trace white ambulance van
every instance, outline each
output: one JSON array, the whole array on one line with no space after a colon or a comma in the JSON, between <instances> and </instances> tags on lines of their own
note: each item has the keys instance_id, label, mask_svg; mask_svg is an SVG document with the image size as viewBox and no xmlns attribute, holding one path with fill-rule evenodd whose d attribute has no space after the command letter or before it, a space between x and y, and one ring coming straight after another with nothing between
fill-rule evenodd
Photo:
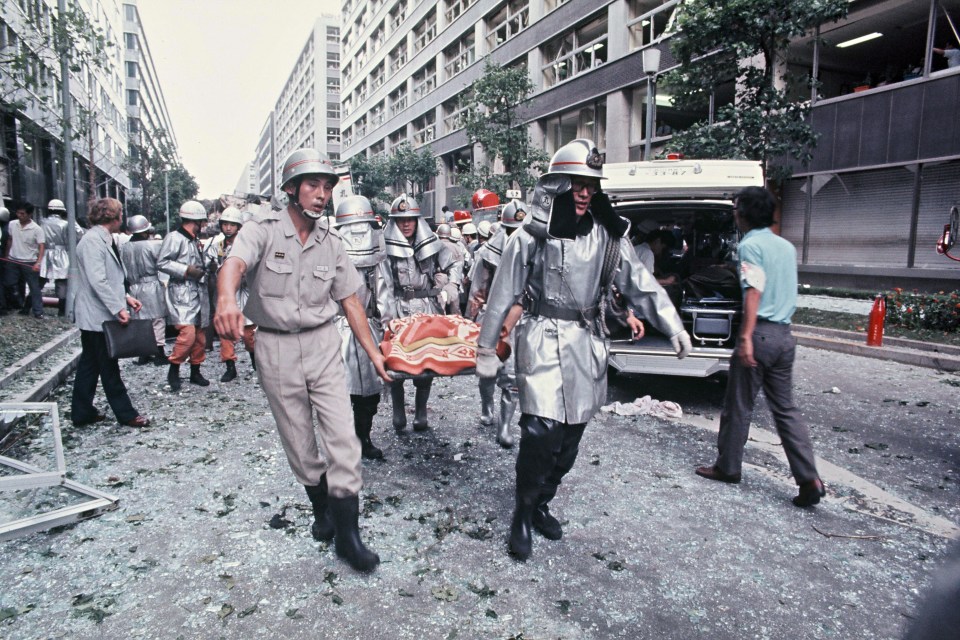
<instances>
[{"instance_id":1,"label":"white ambulance van","mask_svg":"<svg viewBox=\"0 0 960 640\"><path fill-rule=\"evenodd\" d=\"M693 341L693 351L686 359L678 360L668 338L646 323L646 335L635 342L627 336L612 336L609 360L610 369L614 372L704 377L728 371L741 315L742 301L735 266L737 244L740 236L733 219L733 197L743 187L764 185L762 167L757 161L689 160L671 158L646 162L609 163L604 166L603 191L608 194L617 213L631 221L631 229L670 231L674 237L674 248L657 259L656 276L677 282L665 285Z\"/></svg>"}]
</instances>

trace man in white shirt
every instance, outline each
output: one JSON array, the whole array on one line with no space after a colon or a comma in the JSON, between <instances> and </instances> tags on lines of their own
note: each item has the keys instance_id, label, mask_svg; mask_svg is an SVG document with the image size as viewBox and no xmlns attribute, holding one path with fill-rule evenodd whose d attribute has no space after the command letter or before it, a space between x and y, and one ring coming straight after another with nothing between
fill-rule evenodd
<instances>
[{"instance_id":1,"label":"man in white shirt","mask_svg":"<svg viewBox=\"0 0 960 640\"><path fill-rule=\"evenodd\" d=\"M43 318L43 312L40 279L40 270L44 260L45 238L43 230L32 218L34 207L28 202L21 202L14 208L17 222L9 224L10 241L5 258L9 261L4 284L8 292L8 297L19 299L18 292L22 280L29 287L30 299L30 307L26 306L26 300L20 314L25 315L32 312L34 317Z\"/></svg>"}]
</instances>

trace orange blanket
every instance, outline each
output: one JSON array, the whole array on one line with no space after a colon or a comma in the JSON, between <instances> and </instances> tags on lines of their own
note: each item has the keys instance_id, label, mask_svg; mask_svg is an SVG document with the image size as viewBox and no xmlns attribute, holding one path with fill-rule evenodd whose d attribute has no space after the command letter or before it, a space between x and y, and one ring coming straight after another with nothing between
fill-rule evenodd
<instances>
[{"instance_id":1,"label":"orange blanket","mask_svg":"<svg viewBox=\"0 0 960 640\"><path fill-rule=\"evenodd\" d=\"M386 360L386 367L390 370L416 375L428 372L443 376L452 376L475 367L477 344L480 328L477 324L460 316L416 314L394 320L387 324L380 348ZM496 348L502 360L509 354L509 347L501 341Z\"/></svg>"}]
</instances>

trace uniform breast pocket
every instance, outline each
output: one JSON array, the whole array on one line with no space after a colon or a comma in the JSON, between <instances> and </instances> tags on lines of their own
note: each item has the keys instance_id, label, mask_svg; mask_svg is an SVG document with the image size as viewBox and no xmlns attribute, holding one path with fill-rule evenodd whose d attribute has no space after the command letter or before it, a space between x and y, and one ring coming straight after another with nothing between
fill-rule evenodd
<instances>
[{"instance_id":1,"label":"uniform breast pocket","mask_svg":"<svg viewBox=\"0 0 960 640\"><path fill-rule=\"evenodd\" d=\"M335 267L323 265L316 265L312 273L313 278L307 278L310 289L307 298L312 305L321 305L327 302L330 296L330 291L336 271Z\"/></svg>"},{"instance_id":2,"label":"uniform breast pocket","mask_svg":"<svg viewBox=\"0 0 960 640\"><path fill-rule=\"evenodd\" d=\"M284 298L288 292L290 287L290 282L293 276L293 266L291 263L274 260L264 260L264 267L261 271L260 278L259 291L262 297L273 298Z\"/></svg>"}]
</instances>

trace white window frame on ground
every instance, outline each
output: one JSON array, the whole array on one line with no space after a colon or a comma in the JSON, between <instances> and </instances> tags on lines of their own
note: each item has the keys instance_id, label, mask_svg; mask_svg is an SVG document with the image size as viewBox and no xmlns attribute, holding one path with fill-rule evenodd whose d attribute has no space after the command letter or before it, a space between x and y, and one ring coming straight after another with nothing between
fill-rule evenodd
<instances>
[{"instance_id":1,"label":"white window frame on ground","mask_svg":"<svg viewBox=\"0 0 960 640\"><path fill-rule=\"evenodd\" d=\"M452 78L470 66L475 62L475 35L472 26L469 31L451 47L449 47L444 51L445 63L444 67L447 79Z\"/></svg>"},{"instance_id":2,"label":"white window frame on ground","mask_svg":"<svg viewBox=\"0 0 960 640\"><path fill-rule=\"evenodd\" d=\"M437 14L435 8L430 14L414 28L414 53L419 52L437 36Z\"/></svg>"},{"instance_id":3,"label":"white window frame on ground","mask_svg":"<svg viewBox=\"0 0 960 640\"><path fill-rule=\"evenodd\" d=\"M87 498L84 502L0 524L0 541L10 540L26 534L72 523L98 515L105 511L118 508L119 498L68 479L61 436L58 406L54 403L30 403L0 403L0 413L5 423L30 414L49 414L53 440L54 470L48 470L5 456L0 456L0 464L19 473L0 476L0 492L53 487L62 487L81 494Z\"/></svg>"},{"instance_id":4,"label":"white window frame on ground","mask_svg":"<svg viewBox=\"0 0 960 640\"><path fill-rule=\"evenodd\" d=\"M529 26L529 0L508 0L493 14L486 18L488 50L493 50L518 34Z\"/></svg>"},{"instance_id":5,"label":"white window frame on ground","mask_svg":"<svg viewBox=\"0 0 960 640\"><path fill-rule=\"evenodd\" d=\"M634 50L648 46L664 39L673 33L673 19L674 11L681 0L666 0L660 5L628 21L627 26L630 37L630 50ZM633 0L631 9L640 4L640 0Z\"/></svg>"},{"instance_id":6,"label":"white window frame on ground","mask_svg":"<svg viewBox=\"0 0 960 640\"><path fill-rule=\"evenodd\" d=\"M471 6L476 3L477 0L447 0L447 7L445 11L445 16L447 24L450 24L466 11Z\"/></svg>"},{"instance_id":7,"label":"white window frame on ground","mask_svg":"<svg viewBox=\"0 0 960 640\"><path fill-rule=\"evenodd\" d=\"M552 87L588 71L607 61L608 50L607 15L603 14L541 45L540 49L546 63L542 67L545 87ZM588 29L592 31L602 27L602 34L585 42L584 31ZM552 46L556 47L557 53L551 57L547 51Z\"/></svg>"}]
</instances>

